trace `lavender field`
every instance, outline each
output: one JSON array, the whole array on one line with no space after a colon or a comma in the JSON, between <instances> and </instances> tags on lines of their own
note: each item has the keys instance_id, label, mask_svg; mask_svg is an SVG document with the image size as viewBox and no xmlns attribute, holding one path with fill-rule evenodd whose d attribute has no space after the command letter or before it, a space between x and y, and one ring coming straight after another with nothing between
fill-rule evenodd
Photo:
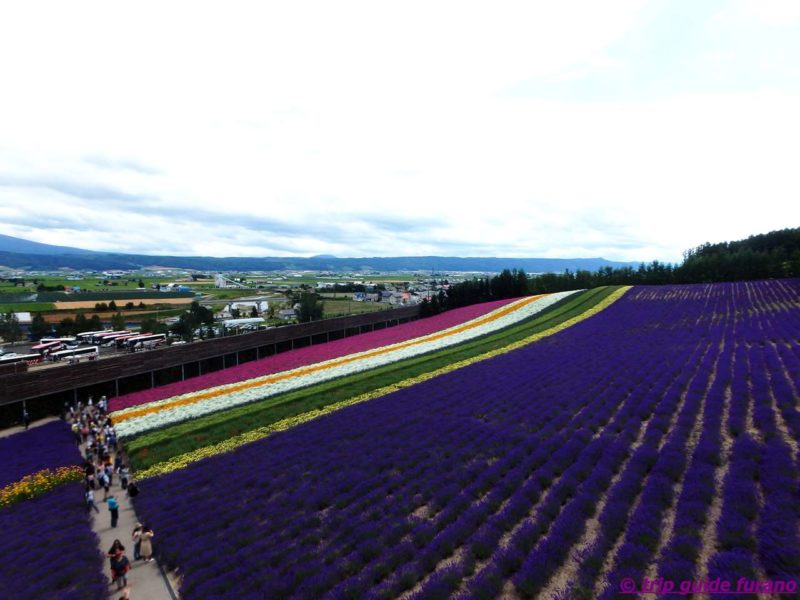
<instances>
[{"instance_id":1,"label":"lavender field","mask_svg":"<svg viewBox=\"0 0 800 600\"><path fill-rule=\"evenodd\" d=\"M55 421L45 425L32 428L4 438L0 438L0 488L42 469L81 464L82 458L68 424L62 421Z\"/></svg>"},{"instance_id":2,"label":"lavender field","mask_svg":"<svg viewBox=\"0 0 800 600\"><path fill-rule=\"evenodd\" d=\"M645 579L694 580L797 582L800 577L800 498L798 472L800 427L800 279L767 282L634 288L601 313L542 341L336 413L165 476L144 481L136 513L158 533L157 556L182 576L182 597L411 598L615 598L622 592L641 590Z\"/></svg>"}]
</instances>

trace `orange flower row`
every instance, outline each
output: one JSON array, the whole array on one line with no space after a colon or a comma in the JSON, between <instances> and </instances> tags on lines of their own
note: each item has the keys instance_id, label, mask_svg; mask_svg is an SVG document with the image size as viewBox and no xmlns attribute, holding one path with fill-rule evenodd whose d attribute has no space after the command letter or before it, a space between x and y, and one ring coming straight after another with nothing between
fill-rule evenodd
<instances>
[{"instance_id":1,"label":"orange flower row","mask_svg":"<svg viewBox=\"0 0 800 600\"><path fill-rule=\"evenodd\" d=\"M367 359L401 349L451 336L494 321L523 307L542 297L542 295L529 297L509 305L486 316L436 334L430 335L370 351L347 356L299 369L266 377L248 380L238 384L216 388L203 392L195 393L183 398L169 402L149 406L145 405L138 409L111 414L116 423L169 409L192 404L211 398L230 393L243 391L256 387L314 373L353 362Z\"/></svg>"}]
</instances>

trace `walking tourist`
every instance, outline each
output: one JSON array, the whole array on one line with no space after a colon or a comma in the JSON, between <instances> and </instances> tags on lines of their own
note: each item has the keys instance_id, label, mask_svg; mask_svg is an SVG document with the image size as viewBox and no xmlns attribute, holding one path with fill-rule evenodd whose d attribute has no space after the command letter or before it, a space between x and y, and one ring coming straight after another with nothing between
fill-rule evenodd
<instances>
[{"instance_id":1,"label":"walking tourist","mask_svg":"<svg viewBox=\"0 0 800 600\"><path fill-rule=\"evenodd\" d=\"M128 483L127 493L130 498L133 498L137 496L139 492L139 490L138 485L134 482L132 481Z\"/></svg>"},{"instance_id":2,"label":"walking tourist","mask_svg":"<svg viewBox=\"0 0 800 600\"><path fill-rule=\"evenodd\" d=\"M117 500L114 495L108 497L107 503L111 516L111 527L116 529L118 520L119 512L119 505Z\"/></svg>"},{"instance_id":3,"label":"walking tourist","mask_svg":"<svg viewBox=\"0 0 800 600\"><path fill-rule=\"evenodd\" d=\"M110 482L107 475L104 471L101 471L100 478L99 476L100 483L104 490L104 495L103 502L107 501L108 497L108 493L110 488Z\"/></svg>"},{"instance_id":4,"label":"walking tourist","mask_svg":"<svg viewBox=\"0 0 800 600\"><path fill-rule=\"evenodd\" d=\"M113 544L107 555L109 556L111 569L112 581L117 584L117 591L127 587L127 579L126 574L130 568L130 564L125 554L125 548L117 538Z\"/></svg>"},{"instance_id":5,"label":"walking tourist","mask_svg":"<svg viewBox=\"0 0 800 600\"><path fill-rule=\"evenodd\" d=\"M121 484L122 490L127 490L128 486L128 482L130 474L129 468L124 465L120 469L119 473Z\"/></svg>"},{"instance_id":6,"label":"walking tourist","mask_svg":"<svg viewBox=\"0 0 800 600\"><path fill-rule=\"evenodd\" d=\"M143 529L142 524L137 522L135 527L132 533L132 538L134 542L134 560L139 560L141 557L140 549L141 545L141 534Z\"/></svg>"},{"instance_id":7,"label":"walking tourist","mask_svg":"<svg viewBox=\"0 0 800 600\"><path fill-rule=\"evenodd\" d=\"M87 510L90 512L92 508L98 513L100 512L99 509L95 503L94 494L92 488L87 485L85 496L87 506Z\"/></svg>"},{"instance_id":8,"label":"walking tourist","mask_svg":"<svg viewBox=\"0 0 800 600\"><path fill-rule=\"evenodd\" d=\"M140 549L140 556L147 562L152 562L152 544L151 540L154 536L153 531L148 526L144 525L140 537L141 542Z\"/></svg>"}]
</instances>

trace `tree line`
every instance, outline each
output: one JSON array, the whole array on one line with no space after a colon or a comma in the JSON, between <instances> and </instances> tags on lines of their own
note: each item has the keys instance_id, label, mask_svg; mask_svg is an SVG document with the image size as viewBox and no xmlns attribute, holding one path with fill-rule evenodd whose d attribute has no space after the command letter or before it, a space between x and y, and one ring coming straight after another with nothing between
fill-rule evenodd
<instances>
[{"instance_id":1,"label":"tree line","mask_svg":"<svg viewBox=\"0 0 800 600\"><path fill-rule=\"evenodd\" d=\"M744 240L714 244L707 243L686 251L681 265L654 261L637 267L603 267L595 271L582 270L540 274L529 276L522 270L505 270L493 277L478 278L450 285L422 303L420 316L428 316L445 310L482 302L536 294L585 289L608 285L654 285L704 283L779 278L800 277L800 227L751 236Z\"/></svg>"}]
</instances>

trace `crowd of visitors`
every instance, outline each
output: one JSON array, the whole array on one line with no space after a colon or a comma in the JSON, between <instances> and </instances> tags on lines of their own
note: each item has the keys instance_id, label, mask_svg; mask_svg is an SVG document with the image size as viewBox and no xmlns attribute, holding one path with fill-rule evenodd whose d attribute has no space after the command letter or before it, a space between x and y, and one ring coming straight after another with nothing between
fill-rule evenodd
<instances>
[{"instance_id":1,"label":"crowd of visitors","mask_svg":"<svg viewBox=\"0 0 800 600\"><path fill-rule=\"evenodd\" d=\"M111 528L117 528L119 517L119 500L111 491L115 476L119 478L120 487L131 499L139 493L138 485L131 480L130 471L118 446L116 433L112 420L107 414L108 403L105 395L95 403L90 395L86 404L65 405L64 417L70 423L77 445L84 447L85 500L88 511L100 512L96 502L95 492L103 491L102 502L106 502L110 515ZM117 538L108 552L112 581L123 594L120 598L129 598L130 589L126 575L132 565L125 553L125 547ZM134 543L134 561L152 562L152 546L153 530L138 522L131 535Z\"/></svg>"}]
</instances>

